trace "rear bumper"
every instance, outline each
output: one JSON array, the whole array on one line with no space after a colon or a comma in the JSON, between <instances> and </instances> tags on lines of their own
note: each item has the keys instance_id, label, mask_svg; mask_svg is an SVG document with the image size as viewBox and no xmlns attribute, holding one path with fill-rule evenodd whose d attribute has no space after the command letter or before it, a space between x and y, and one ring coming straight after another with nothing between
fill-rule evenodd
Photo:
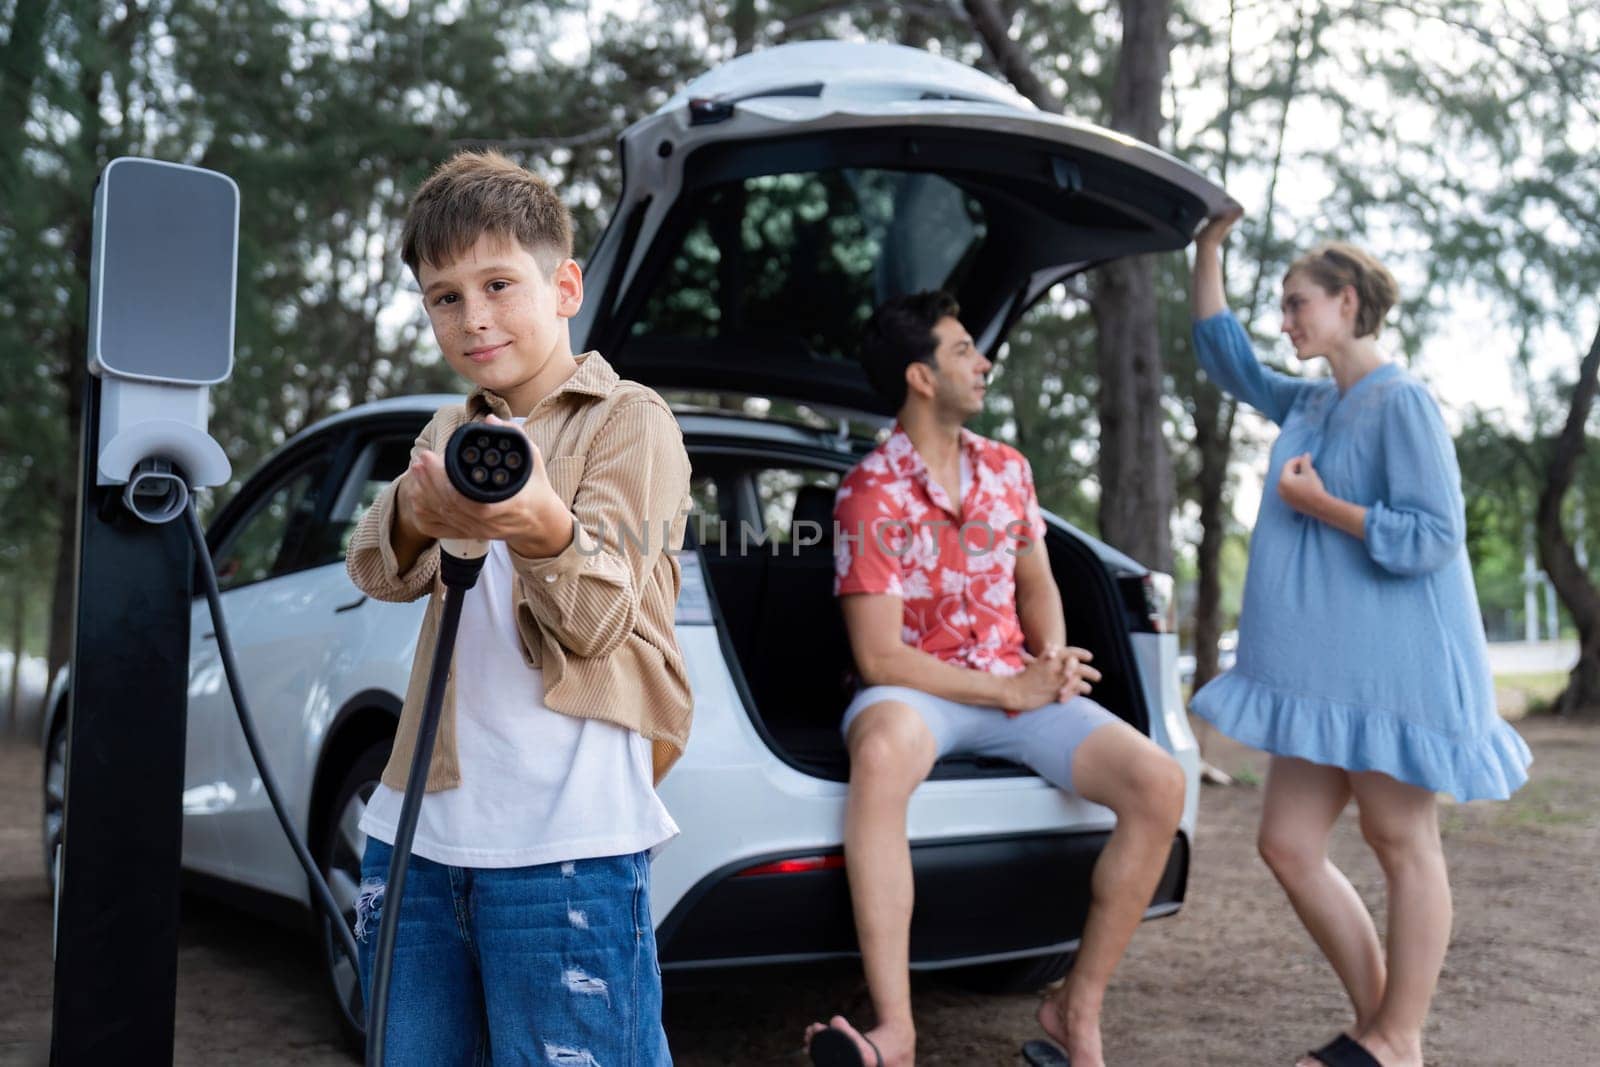
<instances>
[{"instance_id":1,"label":"rear bumper","mask_svg":"<svg viewBox=\"0 0 1600 1067\"><path fill-rule=\"evenodd\" d=\"M916 901L911 930L910 957L913 969L934 969L1070 950L1081 936L1090 903L1092 869L1110 834L1103 832L1029 834L911 845ZM769 854L713 873L684 895L656 932L662 969L677 970L851 957L858 954L845 870L836 868L776 874L740 875L751 867L795 856ZM1189 838L1179 832L1146 918L1177 912L1184 898L1189 864Z\"/></svg>"}]
</instances>

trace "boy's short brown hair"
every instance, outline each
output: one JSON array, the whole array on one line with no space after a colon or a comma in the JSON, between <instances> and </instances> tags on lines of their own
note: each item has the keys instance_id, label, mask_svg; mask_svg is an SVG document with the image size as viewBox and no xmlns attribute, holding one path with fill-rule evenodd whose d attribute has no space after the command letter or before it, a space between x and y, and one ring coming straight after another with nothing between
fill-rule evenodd
<instances>
[{"instance_id":1,"label":"boy's short brown hair","mask_svg":"<svg viewBox=\"0 0 1600 1067\"><path fill-rule=\"evenodd\" d=\"M527 249L550 275L573 252L572 220L566 207L547 182L494 150L466 150L456 153L434 171L418 189L407 212L402 237L401 258L415 276L423 262L436 267L460 257L486 234L513 240Z\"/></svg>"}]
</instances>

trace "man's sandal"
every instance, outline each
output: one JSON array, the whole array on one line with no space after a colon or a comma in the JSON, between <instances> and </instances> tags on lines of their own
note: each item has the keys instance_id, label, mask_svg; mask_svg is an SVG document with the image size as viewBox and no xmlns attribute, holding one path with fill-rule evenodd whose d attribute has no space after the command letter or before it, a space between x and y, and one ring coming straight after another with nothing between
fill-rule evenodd
<instances>
[{"instance_id":1,"label":"man's sandal","mask_svg":"<svg viewBox=\"0 0 1600 1067\"><path fill-rule=\"evenodd\" d=\"M862 1038L874 1052L875 1064L870 1066L864 1061L856 1044L844 1031L831 1026L816 1033L810 1043L809 1050L811 1061L817 1067L883 1067L884 1062L880 1051L870 1038L862 1034Z\"/></svg>"},{"instance_id":2,"label":"man's sandal","mask_svg":"<svg viewBox=\"0 0 1600 1067\"><path fill-rule=\"evenodd\" d=\"M1032 1067L1070 1067L1070 1058L1053 1041L1034 1039L1024 1043L1022 1047L1022 1057Z\"/></svg>"},{"instance_id":3,"label":"man's sandal","mask_svg":"<svg viewBox=\"0 0 1600 1067\"><path fill-rule=\"evenodd\" d=\"M1312 1058L1329 1067L1382 1067L1379 1061L1360 1043L1347 1035L1341 1033L1326 1045L1309 1053Z\"/></svg>"}]
</instances>

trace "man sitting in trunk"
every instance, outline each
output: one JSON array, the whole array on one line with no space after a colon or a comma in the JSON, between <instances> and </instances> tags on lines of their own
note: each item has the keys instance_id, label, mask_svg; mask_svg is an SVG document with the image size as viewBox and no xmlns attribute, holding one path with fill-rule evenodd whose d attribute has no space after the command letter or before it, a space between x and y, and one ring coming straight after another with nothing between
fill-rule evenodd
<instances>
[{"instance_id":1,"label":"man sitting in trunk","mask_svg":"<svg viewBox=\"0 0 1600 1067\"><path fill-rule=\"evenodd\" d=\"M941 756L958 753L1005 758L1027 766L1056 786L1111 808L1118 822L1093 872L1091 907L1073 970L1062 988L1042 1002L1037 1020L1077 1067L1102 1065L1099 1015L1108 980L1142 918L1167 860L1184 802L1186 780L1178 764L1156 744L1084 695L1100 677L1087 650L1068 645L1061 599L1045 552L1043 523L1028 462L1017 450L962 428L982 408L990 362L976 347L948 293L928 292L893 299L877 310L866 328L861 359L876 389L898 406L898 422L889 438L844 477L836 497L836 584L857 669L864 684L841 721L851 764L844 850L859 943L876 1018L875 1027L860 1031L840 1016L808 1028L805 1038L814 1063L901 1066L914 1062L915 1042L908 969L913 880L906 825L908 799Z\"/></svg>"}]
</instances>

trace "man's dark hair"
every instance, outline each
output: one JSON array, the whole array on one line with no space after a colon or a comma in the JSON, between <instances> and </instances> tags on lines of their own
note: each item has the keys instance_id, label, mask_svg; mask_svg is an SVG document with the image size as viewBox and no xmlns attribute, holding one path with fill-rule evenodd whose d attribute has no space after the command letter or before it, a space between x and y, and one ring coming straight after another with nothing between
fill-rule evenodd
<instances>
[{"instance_id":1,"label":"man's dark hair","mask_svg":"<svg viewBox=\"0 0 1600 1067\"><path fill-rule=\"evenodd\" d=\"M931 290L890 298L875 311L863 330L860 360L875 391L896 411L904 404L906 397L905 369L914 362L922 362L935 367L934 355L938 341L932 329L942 318L959 316L959 305L949 293L939 290Z\"/></svg>"}]
</instances>

